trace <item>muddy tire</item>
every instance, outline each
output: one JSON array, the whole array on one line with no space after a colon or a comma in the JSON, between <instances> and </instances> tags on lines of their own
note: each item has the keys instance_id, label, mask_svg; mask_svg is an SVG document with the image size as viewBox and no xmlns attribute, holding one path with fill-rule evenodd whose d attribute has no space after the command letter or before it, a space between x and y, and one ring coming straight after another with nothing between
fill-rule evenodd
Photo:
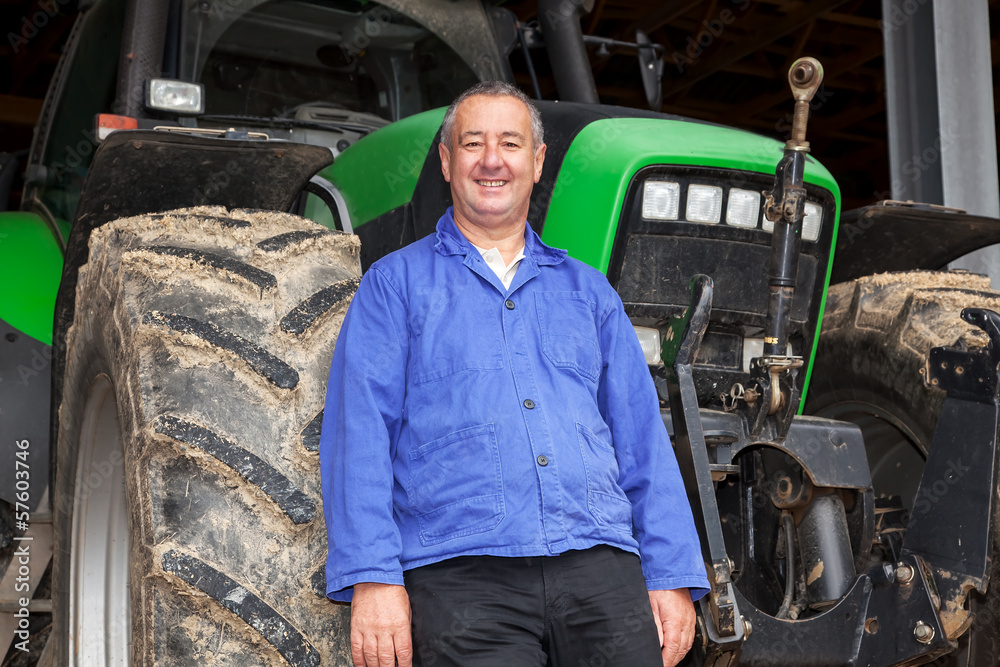
<instances>
[{"instance_id":1,"label":"muddy tire","mask_svg":"<svg viewBox=\"0 0 1000 667\"><path fill-rule=\"evenodd\" d=\"M57 665L350 665L348 608L326 599L324 566L327 542L321 503L317 445L327 375L339 326L359 279L358 240L288 214L203 207L119 220L97 229L91 236L88 263L80 268L74 321L68 333L55 477L54 636Z\"/></svg>"},{"instance_id":2,"label":"muddy tire","mask_svg":"<svg viewBox=\"0 0 1000 667\"><path fill-rule=\"evenodd\" d=\"M986 307L1000 312L1000 294L991 290L988 277L962 272L907 272L866 277L830 287L806 408L806 413L854 422L863 432L876 495L899 495L908 509L912 504L944 400L944 391L925 382L929 349L938 346L982 347L988 342L983 332L959 319L964 307ZM1000 582L995 571L986 596L971 595L977 618L971 630L959 638L959 651L934 663L956 667L1000 664ZM995 544L994 563L1000 554Z\"/></svg>"},{"instance_id":3,"label":"muddy tire","mask_svg":"<svg viewBox=\"0 0 1000 667\"><path fill-rule=\"evenodd\" d=\"M958 317L963 308L973 306L1000 308L1000 294L991 291L987 277L961 272L907 272L866 277L830 287L806 408L809 413L858 423L864 434L876 493L900 495L907 506L912 501L945 396L944 391L924 382L928 355L931 347L958 344L973 347L986 345L985 335Z\"/></svg>"}]
</instances>

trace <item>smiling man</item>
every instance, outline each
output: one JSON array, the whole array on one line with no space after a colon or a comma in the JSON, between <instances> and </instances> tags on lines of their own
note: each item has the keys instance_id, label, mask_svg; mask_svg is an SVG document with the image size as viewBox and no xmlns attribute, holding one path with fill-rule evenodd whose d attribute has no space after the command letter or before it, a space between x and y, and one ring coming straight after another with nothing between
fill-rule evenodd
<instances>
[{"instance_id":1,"label":"smiling man","mask_svg":"<svg viewBox=\"0 0 1000 667\"><path fill-rule=\"evenodd\" d=\"M436 233L376 262L365 275L342 326L331 369L320 451L329 545L327 588L332 599L352 602L351 646L354 664L372 667L423 665L486 666L675 665L692 645L695 618L692 601L708 587L691 513L661 417L656 392L633 329L614 290L601 273L542 243L526 221L532 187L540 178L545 155L541 118L529 99L511 85L485 81L460 96L445 115L439 152L454 204L439 220Z\"/></svg>"}]
</instances>

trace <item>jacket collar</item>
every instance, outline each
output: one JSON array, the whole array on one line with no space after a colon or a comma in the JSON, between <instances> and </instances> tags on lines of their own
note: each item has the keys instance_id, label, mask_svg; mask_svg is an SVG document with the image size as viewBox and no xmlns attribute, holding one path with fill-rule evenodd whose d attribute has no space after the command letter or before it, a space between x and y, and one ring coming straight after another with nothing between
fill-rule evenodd
<instances>
[{"instance_id":1,"label":"jacket collar","mask_svg":"<svg viewBox=\"0 0 1000 667\"><path fill-rule=\"evenodd\" d=\"M457 228L453 218L453 207L449 207L439 220L436 229L437 241L435 245L435 250L442 255L467 255L475 249ZM538 265L557 265L564 261L567 255L567 251L545 245L530 225L526 225L525 238L525 258L531 257Z\"/></svg>"}]
</instances>

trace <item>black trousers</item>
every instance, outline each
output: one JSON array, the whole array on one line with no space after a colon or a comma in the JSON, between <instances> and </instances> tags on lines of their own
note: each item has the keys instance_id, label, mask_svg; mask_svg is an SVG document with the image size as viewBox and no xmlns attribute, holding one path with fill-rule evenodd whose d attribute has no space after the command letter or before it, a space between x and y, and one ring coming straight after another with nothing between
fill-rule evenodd
<instances>
[{"instance_id":1,"label":"black trousers","mask_svg":"<svg viewBox=\"0 0 1000 667\"><path fill-rule=\"evenodd\" d=\"M661 667L662 661L658 638L638 557L613 547L601 546L583 551L571 551L555 557L509 558L486 556L459 557L403 573L412 611L412 630L415 654L414 667L597 667L614 665Z\"/></svg>"}]
</instances>

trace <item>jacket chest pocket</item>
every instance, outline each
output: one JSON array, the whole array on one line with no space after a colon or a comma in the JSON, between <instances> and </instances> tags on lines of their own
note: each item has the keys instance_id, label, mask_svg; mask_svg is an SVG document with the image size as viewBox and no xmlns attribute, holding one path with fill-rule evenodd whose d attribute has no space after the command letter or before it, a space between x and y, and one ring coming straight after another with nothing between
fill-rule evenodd
<instances>
[{"instance_id":1,"label":"jacket chest pocket","mask_svg":"<svg viewBox=\"0 0 1000 667\"><path fill-rule=\"evenodd\" d=\"M598 342L598 334L595 319L596 304L577 292L541 292L534 294L543 354L556 367L571 370L595 383L600 377L602 362Z\"/></svg>"},{"instance_id":2,"label":"jacket chest pocket","mask_svg":"<svg viewBox=\"0 0 1000 667\"><path fill-rule=\"evenodd\" d=\"M410 476L406 490L409 501L418 519L421 543L427 546L455 538L493 530L505 516L499 451L493 423L463 429L423 445L411 451L409 456Z\"/></svg>"},{"instance_id":3,"label":"jacket chest pocket","mask_svg":"<svg viewBox=\"0 0 1000 667\"><path fill-rule=\"evenodd\" d=\"M419 308L415 308L410 327L416 335L411 338L409 370L413 384L418 385L444 379L466 371L496 371L503 368L503 349L501 341L501 324L494 300L484 299L475 289L456 293L447 292L429 296Z\"/></svg>"}]
</instances>

